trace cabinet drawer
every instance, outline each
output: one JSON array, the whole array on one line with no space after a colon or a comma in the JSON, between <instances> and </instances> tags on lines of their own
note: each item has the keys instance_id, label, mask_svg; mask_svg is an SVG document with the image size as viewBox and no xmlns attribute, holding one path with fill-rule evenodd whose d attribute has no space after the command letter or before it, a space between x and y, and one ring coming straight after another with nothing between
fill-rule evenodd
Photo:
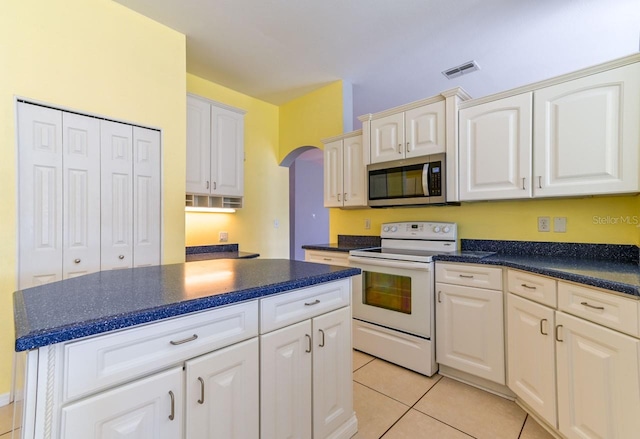
<instances>
[{"instance_id":1,"label":"cabinet drawer","mask_svg":"<svg viewBox=\"0 0 640 439\"><path fill-rule=\"evenodd\" d=\"M542 304L555 308L557 302L556 281L553 279L516 270L508 269L508 290L513 293Z\"/></svg>"},{"instance_id":2,"label":"cabinet drawer","mask_svg":"<svg viewBox=\"0 0 640 439\"><path fill-rule=\"evenodd\" d=\"M438 282L497 290L502 290L502 269L498 268L474 265L466 264L458 264L436 263L436 281Z\"/></svg>"},{"instance_id":3,"label":"cabinet drawer","mask_svg":"<svg viewBox=\"0 0 640 439\"><path fill-rule=\"evenodd\" d=\"M63 400L68 401L137 377L148 374L160 369L254 336L258 335L258 300L251 302L220 308L170 320L68 343L64 347L64 379Z\"/></svg>"},{"instance_id":4,"label":"cabinet drawer","mask_svg":"<svg viewBox=\"0 0 640 439\"><path fill-rule=\"evenodd\" d=\"M332 282L298 290L266 298L261 300L261 333L266 333L300 321L308 319L335 309L350 305L351 282L348 278L336 282Z\"/></svg>"},{"instance_id":5,"label":"cabinet drawer","mask_svg":"<svg viewBox=\"0 0 640 439\"><path fill-rule=\"evenodd\" d=\"M558 309L574 315L622 332L636 336L639 336L638 319L638 301L634 299L629 299L613 294L603 292L590 288L563 282L558 282Z\"/></svg>"},{"instance_id":6,"label":"cabinet drawer","mask_svg":"<svg viewBox=\"0 0 640 439\"><path fill-rule=\"evenodd\" d=\"M348 257L348 252L315 251L305 250L305 261L310 262L329 264L332 265L349 266Z\"/></svg>"}]
</instances>

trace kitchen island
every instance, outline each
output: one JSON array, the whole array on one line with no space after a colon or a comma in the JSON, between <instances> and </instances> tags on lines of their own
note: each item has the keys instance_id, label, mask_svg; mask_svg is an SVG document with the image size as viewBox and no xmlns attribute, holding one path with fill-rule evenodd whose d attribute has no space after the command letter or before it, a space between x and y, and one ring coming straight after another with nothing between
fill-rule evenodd
<instances>
[{"instance_id":1,"label":"kitchen island","mask_svg":"<svg viewBox=\"0 0 640 439\"><path fill-rule=\"evenodd\" d=\"M358 269L286 260L229 260L224 259L95 273L14 293L16 328L16 351L25 352L23 438L50 438L93 437L97 434L127 434L131 437L259 437L309 436L320 437L350 437L357 429L351 391L350 277L360 274Z\"/></svg>"}]
</instances>

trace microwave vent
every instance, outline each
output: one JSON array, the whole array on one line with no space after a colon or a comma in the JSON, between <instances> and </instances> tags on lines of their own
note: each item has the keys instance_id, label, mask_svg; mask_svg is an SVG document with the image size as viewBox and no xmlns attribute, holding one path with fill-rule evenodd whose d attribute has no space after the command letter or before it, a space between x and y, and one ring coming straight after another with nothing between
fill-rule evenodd
<instances>
[{"instance_id":1,"label":"microwave vent","mask_svg":"<svg viewBox=\"0 0 640 439\"><path fill-rule=\"evenodd\" d=\"M450 79L456 78L463 75L476 71L480 69L479 65L473 60L463 64L446 70L442 72L444 76Z\"/></svg>"}]
</instances>

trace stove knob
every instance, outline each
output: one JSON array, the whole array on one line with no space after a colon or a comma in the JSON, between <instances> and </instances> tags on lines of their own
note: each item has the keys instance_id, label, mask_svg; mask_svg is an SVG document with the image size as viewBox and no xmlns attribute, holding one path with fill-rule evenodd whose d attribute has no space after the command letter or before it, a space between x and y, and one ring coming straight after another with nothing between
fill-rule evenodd
<instances>
[{"instance_id":1,"label":"stove knob","mask_svg":"<svg viewBox=\"0 0 640 439\"><path fill-rule=\"evenodd\" d=\"M396 226L392 226L391 228L391 232L396 232L398 230Z\"/></svg>"},{"instance_id":2,"label":"stove knob","mask_svg":"<svg viewBox=\"0 0 640 439\"><path fill-rule=\"evenodd\" d=\"M435 233L439 233L441 229L440 228L439 226L435 226L434 228L433 226L433 232Z\"/></svg>"},{"instance_id":3,"label":"stove knob","mask_svg":"<svg viewBox=\"0 0 640 439\"><path fill-rule=\"evenodd\" d=\"M451 230L449 226L445 226L443 229L443 233L449 233Z\"/></svg>"},{"instance_id":4,"label":"stove knob","mask_svg":"<svg viewBox=\"0 0 640 439\"><path fill-rule=\"evenodd\" d=\"M383 229L384 232L388 232L390 228L388 226L384 226Z\"/></svg>"}]
</instances>

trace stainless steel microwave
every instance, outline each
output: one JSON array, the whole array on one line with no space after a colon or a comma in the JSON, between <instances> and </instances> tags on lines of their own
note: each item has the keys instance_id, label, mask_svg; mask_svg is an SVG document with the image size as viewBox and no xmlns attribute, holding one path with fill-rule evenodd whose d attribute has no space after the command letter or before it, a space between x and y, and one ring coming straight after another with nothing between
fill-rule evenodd
<instances>
[{"instance_id":1,"label":"stainless steel microwave","mask_svg":"<svg viewBox=\"0 0 640 439\"><path fill-rule=\"evenodd\" d=\"M445 153L373 164L367 166L368 180L368 206L373 207L410 206L421 205L446 204L446 196Z\"/></svg>"}]
</instances>

